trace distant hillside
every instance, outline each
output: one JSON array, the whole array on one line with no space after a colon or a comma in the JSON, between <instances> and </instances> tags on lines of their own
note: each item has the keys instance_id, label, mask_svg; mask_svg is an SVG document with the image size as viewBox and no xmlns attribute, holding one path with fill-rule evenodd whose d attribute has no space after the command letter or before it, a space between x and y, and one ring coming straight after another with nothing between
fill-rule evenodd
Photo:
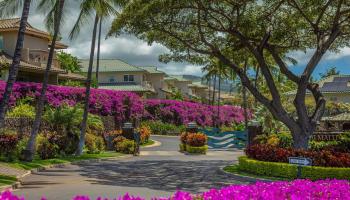
<instances>
[{"instance_id":1,"label":"distant hillside","mask_svg":"<svg viewBox=\"0 0 350 200\"><path fill-rule=\"evenodd\" d=\"M235 84L232 84L232 81L224 80L222 80L221 85L221 91L230 92L235 92L237 91L237 87L236 89ZM184 78L190 80L194 82L203 82L201 83L207 85L207 81L201 79L203 78L199 76L189 75L183 75ZM216 87L218 87L218 82L217 80ZM213 86L213 84L210 85Z\"/></svg>"}]
</instances>

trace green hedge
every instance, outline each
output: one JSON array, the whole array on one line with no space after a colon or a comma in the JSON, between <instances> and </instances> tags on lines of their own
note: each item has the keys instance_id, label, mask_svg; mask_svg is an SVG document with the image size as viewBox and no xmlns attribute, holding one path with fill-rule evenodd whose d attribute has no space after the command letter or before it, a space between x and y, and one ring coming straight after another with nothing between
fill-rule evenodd
<instances>
[{"instance_id":1,"label":"green hedge","mask_svg":"<svg viewBox=\"0 0 350 200\"><path fill-rule=\"evenodd\" d=\"M240 171L251 173L257 175L286 178L289 179L293 179L297 178L297 166L286 163L269 162L261 161L250 159L244 156L239 158L239 164L238 166ZM341 179L345 179L350 180L350 168L345 168L323 167L318 167L308 166L302 168L302 178L305 178L313 180L325 179L330 178Z\"/></svg>"},{"instance_id":2,"label":"green hedge","mask_svg":"<svg viewBox=\"0 0 350 200\"><path fill-rule=\"evenodd\" d=\"M208 146L207 145L199 147L189 146L191 145L186 145L186 152L194 154L206 154L207 150L208 150Z\"/></svg>"},{"instance_id":3,"label":"green hedge","mask_svg":"<svg viewBox=\"0 0 350 200\"><path fill-rule=\"evenodd\" d=\"M181 134L182 132L186 130L186 127L183 125L179 126L173 125L175 124L164 123L160 121L143 121L142 124L147 126L150 127L151 131L151 134L156 135L170 135L177 136Z\"/></svg>"}]
</instances>

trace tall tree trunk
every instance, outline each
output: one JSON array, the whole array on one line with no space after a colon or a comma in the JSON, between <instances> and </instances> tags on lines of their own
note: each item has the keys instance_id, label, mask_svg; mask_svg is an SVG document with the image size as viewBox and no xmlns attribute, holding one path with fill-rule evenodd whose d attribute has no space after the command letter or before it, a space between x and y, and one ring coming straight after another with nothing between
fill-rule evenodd
<instances>
[{"instance_id":1,"label":"tall tree trunk","mask_svg":"<svg viewBox=\"0 0 350 200\"><path fill-rule=\"evenodd\" d=\"M256 86L258 85L259 71L260 68L257 66L256 67L256 71L254 83L255 88L259 88ZM255 97L254 99L254 106L257 107L258 103L258 101Z\"/></svg>"},{"instance_id":2,"label":"tall tree trunk","mask_svg":"<svg viewBox=\"0 0 350 200\"><path fill-rule=\"evenodd\" d=\"M100 52L101 38L102 22L102 18L100 18L99 23L99 31L98 40L97 55L96 73L96 77L97 87L98 89L99 83L99 74L100 58Z\"/></svg>"},{"instance_id":3,"label":"tall tree trunk","mask_svg":"<svg viewBox=\"0 0 350 200\"><path fill-rule=\"evenodd\" d=\"M31 0L25 0L23 6L22 14L21 16L20 25L17 38L16 46L11 66L9 69L9 74L5 90L2 96L2 98L0 104L0 129L4 128L4 125L5 117L8 107L9 100L12 93L12 89L17 77L18 72L20 64L21 56L21 51L23 47L25 31L30 9Z\"/></svg>"},{"instance_id":4,"label":"tall tree trunk","mask_svg":"<svg viewBox=\"0 0 350 200\"><path fill-rule=\"evenodd\" d=\"M23 153L23 159L26 161L32 161L34 157L35 153L35 144L37 136L40 126L42 118L43 110L44 110L45 96L47 90L49 77L52 64L53 58L55 51L55 47L59 32L63 9L65 1L66 0L60 0L59 3L59 7L55 14L54 34L51 43L50 51L49 52L47 64L43 79L42 87L41 91L40 96L37 103L35 119L33 125L31 132L30 138L28 142L27 146Z\"/></svg>"},{"instance_id":5,"label":"tall tree trunk","mask_svg":"<svg viewBox=\"0 0 350 200\"><path fill-rule=\"evenodd\" d=\"M213 88L212 101L212 102L213 107L215 103L215 99L216 85L216 80L217 76L215 73L214 78Z\"/></svg>"},{"instance_id":6,"label":"tall tree trunk","mask_svg":"<svg viewBox=\"0 0 350 200\"><path fill-rule=\"evenodd\" d=\"M243 84L242 86L242 91L243 103L244 115L245 129L248 130L248 115L247 106L248 108L247 103L247 89ZM246 73L247 69L247 60L244 65L244 73Z\"/></svg>"},{"instance_id":7,"label":"tall tree trunk","mask_svg":"<svg viewBox=\"0 0 350 200\"><path fill-rule=\"evenodd\" d=\"M211 100L211 80L208 76L208 105L212 104L211 103L210 98Z\"/></svg>"},{"instance_id":8,"label":"tall tree trunk","mask_svg":"<svg viewBox=\"0 0 350 200\"><path fill-rule=\"evenodd\" d=\"M95 49L96 37L97 27L99 19L99 17L96 13L94 24L92 39L91 44L91 49L89 63L88 73L86 83L85 101L84 108L83 119L81 125L81 129L80 138L78 146L76 153L76 157L82 155L85 142L85 137L87 125L87 121L89 108L89 104L91 85L92 71L94 56Z\"/></svg>"},{"instance_id":9,"label":"tall tree trunk","mask_svg":"<svg viewBox=\"0 0 350 200\"><path fill-rule=\"evenodd\" d=\"M217 107L217 124L216 122L217 127L220 127L220 102L221 96L220 98L221 92L221 74L219 74L219 79L218 88L218 92Z\"/></svg>"}]
</instances>

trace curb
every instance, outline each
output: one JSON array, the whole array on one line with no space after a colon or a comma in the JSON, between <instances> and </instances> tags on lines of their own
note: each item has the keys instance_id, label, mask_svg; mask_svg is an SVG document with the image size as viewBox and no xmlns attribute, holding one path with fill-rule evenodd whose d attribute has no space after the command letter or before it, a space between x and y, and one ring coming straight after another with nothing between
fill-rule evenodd
<instances>
[{"instance_id":1,"label":"curb","mask_svg":"<svg viewBox=\"0 0 350 200\"><path fill-rule=\"evenodd\" d=\"M158 141L152 139L153 142L154 140L154 144L142 147L141 146L142 149L156 147L161 146L162 143Z\"/></svg>"},{"instance_id":2,"label":"curb","mask_svg":"<svg viewBox=\"0 0 350 200\"><path fill-rule=\"evenodd\" d=\"M29 170L24 174L16 177L19 180L11 185L7 185L0 187L0 193L7 190L11 191L17 189L21 186L21 179L31 174L33 174L47 170L51 168L61 168L71 164L83 164L96 163L105 160L116 160L128 158L133 156L131 155L121 155L123 156L106 158L96 159L92 159L76 161L58 164L49 165L44 167L41 167Z\"/></svg>"},{"instance_id":3,"label":"curb","mask_svg":"<svg viewBox=\"0 0 350 200\"><path fill-rule=\"evenodd\" d=\"M228 176L238 180L238 181L247 182L259 182L257 181L264 182L272 182L274 181L270 179L260 178L256 178L249 176L242 175L234 173L226 172L224 169L224 167L220 167L220 173L226 174Z\"/></svg>"}]
</instances>

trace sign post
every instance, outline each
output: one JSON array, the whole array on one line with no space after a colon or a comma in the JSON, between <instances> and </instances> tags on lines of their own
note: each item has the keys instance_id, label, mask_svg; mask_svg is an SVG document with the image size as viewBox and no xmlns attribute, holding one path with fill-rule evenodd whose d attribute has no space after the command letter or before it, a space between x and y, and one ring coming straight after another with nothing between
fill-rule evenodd
<instances>
[{"instance_id":1,"label":"sign post","mask_svg":"<svg viewBox=\"0 0 350 200\"><path fill-rule=\"evenodd\" d=\"M289 157L288 160L289 160L289 164L293 164L297 165L297 177L298 179L301 178L301 170L303 166L311 166L312 164L312 160L310 158L298 157Z\"/></svg>"}]
</instances>

